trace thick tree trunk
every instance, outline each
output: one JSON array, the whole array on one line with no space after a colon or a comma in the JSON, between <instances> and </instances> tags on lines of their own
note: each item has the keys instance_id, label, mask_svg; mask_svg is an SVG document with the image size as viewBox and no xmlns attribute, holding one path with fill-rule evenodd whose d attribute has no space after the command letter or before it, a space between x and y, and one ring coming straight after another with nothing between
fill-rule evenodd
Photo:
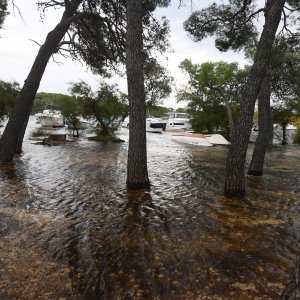
<instances>
[{"instance_id":1,"label":"thick tree trunk","mask_svg":"<svg viewBox=\"0 0 300 300\"><path fill-rule=\"evenodd\" d=\"M282 138L282 145L286 145L287 144L286 137L286 128L287 124L283 123L285 124L282 124L282 135L283 133Z\"/></svg>"},{"instance_id":2,"label":"thick tree trunk","mask_svg":"<svg viewBox=\"0 0 300 300\"><path fill-rule=\"evenodd\" d=\"M138 0L127 0L127 37L126 62L129 104L129 115L130 121L129 130L129 143L127 169L127 186L129 189L148 188L150 184L148 176L147 163L146 134L146 109L144 83L143 66L143 56L142 51L143 45L142 30L142 1Z\"/></svg>"},{"instance_id":3,"label":"thick tree trunk","mask_svg":"<svg viewBox=\"0 0 300 300\"><path fill-rule=\"evenodd\" d=\"M248 174L256 176L262 176L263 172L264 163L265 157L266 152L271 140L271 136L273 131L272 116L270 104L271 86L271 71L270 67L269 67L261 87L258 98L259 101L258 108L259 117L258 122L258 127L259 129L257 138L252 156L252 159L248 170Z\"/></svg>"},{"instance_id":4,"label":"thick tree trunk","mask_svg":"<svg viewBox=\"0 0 300 300\"><path fill-rule=\"evenodd\" d=\"M225 104L227 112L229 124L229 126L230 140L232 140L234 135L235 127L233 119L232 112L229 102L230 101L225 100Z\"/></svg>"},{"instance_id":5,"label":"thick tree trunk","mask_svg":"<svg viewBox=\"0 0 300 300\"><path fill-rule=\"evenodd\" d=\"M286 286L281 296L281 299L284 300L293 300L300 299L300 260L298 260L298 261L295 265L294 269Z\"/></svg>"},{"instance_id":6,"label":"thick tree trunk","mask_svg":"<svg viewBox=\"0 0 300 300\"><path fill-rule=\"evenodd\" d=\"M22 151L23 140L27 126L29 118L29 115L24 121L21 128L19 135L18 133L18 138L16 148L15 154L19 154L23 152Z\"/></svg>"},{"instance_id":7,"label":"thick tree trunk","mask_svg":"<svg viewBox=\"0 0 300 300\"><path fill-rule=\"evenodd\" d=\"M98 113L96 118L99 123L100 123L101 127L101 132L100 134L104 136L111 137L112 137L112 136L108 128L104 122L102 118Z\"/></svg>"},{"instance_id":8,"label":"thick tree trunk","mask_svg":"<svg viewBox=\"0 0 300 300\"><path fill-rule=\"evenodd\" d=\"M47 35L45 42L40 48L27 79L25 81L23 87L20 92L18 101L10 115L9 119L0 142L0 162L11 162L17 149L17 144L23 141L23 137L25 132L24 127L27 123L40 82L48 62L52 54L55 53L60 42L69 28L72 18L76 12L78 7L83 0L73 0L68 4L67 4L60 23ZM20 148L19 144L18 148Z\"/></svg>"},{"instance_id":9,"label":"thick tree trunk","mask_svg":"<svg viewBox=\"0 0 300 300\"><path fill-rule=\"evenodd\" d=\"M225 195L237 197L243 197L245 193L245 163L246 153L251 132L253 115L255 103L270 60L271 50L277 29L281 18L281 14L286 0L269 0L266 5L267 5L266 21L258 44L253 66L251 70L250 75L244 90L240 110L240 116L236 127L235 134L230 147L226 168L225 183L225 187L224 191Z\"/></svg>"}]
</instances>

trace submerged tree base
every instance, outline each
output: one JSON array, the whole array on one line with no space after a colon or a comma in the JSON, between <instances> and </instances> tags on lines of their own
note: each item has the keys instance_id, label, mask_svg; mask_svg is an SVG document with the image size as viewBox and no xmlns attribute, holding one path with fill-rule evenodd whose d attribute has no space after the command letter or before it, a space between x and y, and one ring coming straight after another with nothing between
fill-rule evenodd
<instances>
[{"instance_id":1,"label":"submerged tree base","mask_svg":"<svg viewBox=\"0 0 300 300\"><path fill-rule=\"evenodd\" d=\"M149 190L151 185L149 181L141 182L137 182L131 183L127 181L126 183L127 187L127 189L132 190L139 190L144 189Z\"/></svg>"},{"instance_id":2,"label":"submerged tree base","mask_svg":"<svg viewBox=\"0 0 300 300\"><path fill-rule=\"evenodd\" d=\"M263 172L261 171L249 170L248 173L248 175L257 176L262 176L263 174Z\"/></svg>"},{"instance_id":3,"label":"submerged tree base","mask_svg":"<svg viewBox=\"0 0 300 300\"><path fill-rule=\"evenodd\" d=\"M240 185L228 184L227 183L225 184L224 195L227 197L237 198L240 199L244 198L245 194L245 187L243 184L242 188Z\"/></svg>"}]
</instances>

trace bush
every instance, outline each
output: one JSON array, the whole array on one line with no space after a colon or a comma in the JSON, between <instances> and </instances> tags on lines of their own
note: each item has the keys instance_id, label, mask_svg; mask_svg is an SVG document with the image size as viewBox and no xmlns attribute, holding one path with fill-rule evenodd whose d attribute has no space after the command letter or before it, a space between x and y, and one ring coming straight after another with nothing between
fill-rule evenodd
<instances>
[{"instance_id":1,"label":"bush","mask_svg":"<svg viewBox=\"0 0 300 300\"><path fill-rule=\"evenodd\" d=\"M296 144L300 144L300 129L298 128L295 137L294 135L294 140L292 141Z\"/></svg>"},{"instance_id":2,"label":"bush","mask_svg":"<svg viewBox=\"0 0 300 300\"><path fill-rule=\"evenodd\" d=\"M38 128L31 132L31 137L34 137L32 138L37 137L46 136L47 134L45 130L45 129L38 127L40 128Z\"/></svg>"}]
</instances>

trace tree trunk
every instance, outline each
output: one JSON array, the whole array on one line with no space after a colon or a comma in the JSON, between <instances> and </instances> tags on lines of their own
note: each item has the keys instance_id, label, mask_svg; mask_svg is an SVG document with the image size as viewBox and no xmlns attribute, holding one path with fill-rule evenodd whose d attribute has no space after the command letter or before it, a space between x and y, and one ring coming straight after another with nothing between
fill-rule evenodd
<instances>
[{"instance_id":1,"label":"tree trunk","mask_svg":"<svg viewBox=\"0 0 300 300\"><path fill-rule=\"evenodd\" d=\"M260 90L258 98L259 101L258 108L259 117L258 122L258 126L259 130L252 157L248 172L249 175L262 176L266 151L270 143L271 139L273 125L272 122L272 116L270 104L271 84L271 70L269 66L265 77Z\"/></svg>"},{"instance_id":2,"label":"tree trunk","mask_svg":"<svg viewBox=\"0 0 300 300\"><path fill-rule=\"evenodd\" d=\"M23 87L20 92L18 101L15 106L10 116L0 142L0 162L11 162L17 149L17 144L23 141L25 131L23 126L27 125L27 123L40 82L48 62L52 54L55 53L60 42L69 28L72 18L76 12L78 7L83 0L73 0L68 4L67 4L60 23L47 35L45 42L40 48L27 79L25 81Z\"/></svg>"},{"instance_id":3,"label":"tree trunk","mask_svg":"<svg viewBox=\"0 0 300 300\"><path fill-rule=\"evenodd\" d=\"M142 1L138 0L127 0L127 34L126 57L127 80L128 86L129 108L129 116L130 120L129 129L129 143L127 169L127 186L129 189L148 188L150 184L148 176L147 163L146 134L146 109L144 83L143 64L144 66L143 60L142 15Z\"/></svg>"},{"instance_id":4,"label":"tree trunk","mask_svg":"<svg viewBox=\"0 0 300 300\"><path fill-rule=\"evenodd\" d=\"M230 140L232 140L234 135L235 128L233 119L232 112L229 102L230 101L225 100L225 104L227 112L229 124L229 128Z\"/></svg>"},{"instance_id":5,"label":"tree trunk","mask_svg":"<svg viewBox=\"0 0 300 300\"><path fill-rule=\"evenodd\" d=\"M283 132L282 141L282 145L286 145L287 144L286 137L286 128L287 124L285 123L283 123L282 126L282 134Z\"/></svg>"},{"instance_id":6,"label":"tree trunk","mask_svg":"<svg viewBox=\"0 0 300 300\"><path fill-rule=\"evenodd\" d=\"M22 151L23 140L27 126L29 118L29 114L28 116L24 121L22 125L20 133L18 134L18 138L16 148L15 154L19 154L23 152Z\"/></svg>"},{"instance_id":7,"label":"tree trunk","mask_svg":"<svg viewBox=\"0 0 300 300\"><path fill-rule=\"evenodd\" d=\"M254 108L256 100L270 60L271 50L279 23L281 18L281 14L286 0L269 0L266 5L266 21L258 45L254 61L249 78L243 92L242 102L240 108L240 116L236 128L233 140L232 140L227 161L225 179L225 187L224 191L225 195L237 197L243 197L245 193L245 164L246 154L252 126Z\"/></svg>"}]
</instances>

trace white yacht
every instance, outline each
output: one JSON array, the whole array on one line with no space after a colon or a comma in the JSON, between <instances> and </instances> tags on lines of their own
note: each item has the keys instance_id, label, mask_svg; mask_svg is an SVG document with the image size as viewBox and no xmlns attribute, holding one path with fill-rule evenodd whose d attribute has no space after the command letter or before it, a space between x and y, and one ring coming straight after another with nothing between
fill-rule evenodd
<instances>
[{"instance_id":1,"label":"white yacht","mask_svg":"<svg viewBox=\"0 0 300 300\"><path fill-rule=\"evenodd\" d=\"M162 133L165 129L166 124L164 123L162 119L156 118L147 118L146 121L146 130L147 132L158 133Z\"/></svg>"},{"instance_id":2,"label":"white yacht","mask_svg":"<svg viewBox=\"0 0 300 300\"><path fill-rule=\"evenodd\" d=\"M161 133L165 130L166 125L166 121L158 118L150 117L148 118L146 118L146 132ZM122 124L122 127L125 128L129 128L129 117L127 117Z\"/></svg>"},{"instance_id":3,"label":"white yacht","mask_svg":"<svg viewBox=\"0 0 300 300\"><path fill-rule=\"evenodd\" d=\"M42 127L63 127L65 126L64 122L64 118L61 112L62 111L57 110L55 106L53 105L46 105L42 113L39 113L35 114L36 118L36 121L39 125L40 123Z\"/></svg>"},{"instance_id":4,"label":"white yacht","mask_svg":"<svg viewBox=\"0 0 300 300\"><path fill-rule=\"evenodd\" d=\"M166 130L171 131L178 131L191 130L192 128L190 122L190 118L191 116L185 113L181 113L174 111L175 112L170 112L168 115L168 119L166 125Z\"/></svg>"},{"instance_id":5,"label":"white yacht","mask_svg":"<svg viewBox=\"0 0 300 300\"><path fill-rule=\"evenodd\" d=\"M286 130L297 130L297 126L293 125L295 124L290 123L286 126Z\"/></svg>"}]
</instances>

